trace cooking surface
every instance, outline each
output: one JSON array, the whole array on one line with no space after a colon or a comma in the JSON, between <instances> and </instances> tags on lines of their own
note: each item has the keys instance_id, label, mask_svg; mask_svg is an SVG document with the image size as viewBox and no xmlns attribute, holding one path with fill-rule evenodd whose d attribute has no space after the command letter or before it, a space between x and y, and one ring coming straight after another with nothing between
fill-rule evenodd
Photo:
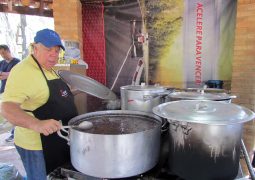
<instances>
[{"instance_id":1,"label":"cooking surface","mask_svg":"<svg viewBox=\"0 0 255 180\"><path fill-rule=\"evenodd\" d=\"M68 164L54 170L53 172L49 174L49 180L60 180L65 179L72 178L76 180L102 180L102 178L99 178L88 176L77 171L69 164ZM141 175L125 178L121 178L121 180L185 180L175 175L168 172L167 171L165 168L161 168L159 169L156 165L156 167L149 171ZM248 180L248 178L245 178L241 176L241 170L239 170L239 173L235 179L236 180Z\"/></svg>"},{"instance_id":2,"label":"cooking surface","mask_svg":"<svg viewBox=\"0 0 255 180\"><path fill-rule=\"evenodd\" d=\"M73 178L77 180L102 180L102 178L99 178L88 176L75 170L70 164L68 164L66 165L58 168L51 173L50 172L49 179L52 180L56 180L69 178ZM159 171L156 166L155 168L143 174L131 177L125 178L120 178L118 179L125 180L183 180L183 179L175 175L169 173L164 169L162 169Z\"/></svg>"}]
</instances>

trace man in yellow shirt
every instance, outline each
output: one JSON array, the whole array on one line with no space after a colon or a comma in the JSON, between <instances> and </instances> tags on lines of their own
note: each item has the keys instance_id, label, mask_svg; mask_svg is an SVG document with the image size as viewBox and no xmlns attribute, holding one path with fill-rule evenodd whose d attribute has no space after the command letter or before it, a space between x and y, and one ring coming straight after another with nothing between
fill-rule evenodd
<instances>
[{"instance_id":1,"label":"man in yellow shirt","mask_svg":"<svg viewBox=\"0 0 255 180\"><path fill-rule=\"evenodd\" d=\"M69 88L57 75L52 68L57 62L60 50L64 49L59 36L56 32L49 29L44 29L37 32L32 47L32 53L20 63L13 68L9 76L2 99L2 114L8 121L17 126L15 131L14 142L25 168L28 180L45 180L47 175L53 170L59 166L70 161L70 157L69 148L65 140L59 137L56 132L61 129L61 124L58 120L62 120L63 125L67 125L68 120L77 115L77 111L74 102L73 96Z\"/></svg>"}]
</instances>

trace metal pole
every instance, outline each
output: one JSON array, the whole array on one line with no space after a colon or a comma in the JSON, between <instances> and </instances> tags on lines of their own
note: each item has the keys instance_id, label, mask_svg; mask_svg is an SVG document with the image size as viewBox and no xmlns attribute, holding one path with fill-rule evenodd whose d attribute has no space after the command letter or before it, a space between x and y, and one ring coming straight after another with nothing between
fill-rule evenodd
<instances>
[{"instance_id":1,"label":"metal pole","mask_svg":"<svg viewBox=\"0 0 255 180\"><path fill-rule=\"evenodd\" d=\"M241 148L243 152L244 157L249 171L251 179L254 180L255 180L255 176L252 165L251 164L248 153L247 152L245 145L243 141L243 139L241 139Z\"/></svg>"}]
</instances>

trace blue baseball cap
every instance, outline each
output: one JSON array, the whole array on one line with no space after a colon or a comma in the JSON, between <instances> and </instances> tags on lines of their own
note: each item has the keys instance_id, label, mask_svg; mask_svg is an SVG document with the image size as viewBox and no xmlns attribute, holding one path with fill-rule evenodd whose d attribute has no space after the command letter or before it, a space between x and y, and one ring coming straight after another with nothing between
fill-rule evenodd
<instances>
[{"instance_id":1,"label":"blue baseball cap","mask_svg":"<svg viewBox=\"0 0 255 180\"><path fill-rule=\"evenodd\" d=\"M41 30L37 32L35 37L34 38L34 42L36 43L40 43L49 48L56 46L60 46L64 51L65 49L62 43L59 35L55 31L48 29L44 29L42 30Z\"/></svg>"}]
</instances>

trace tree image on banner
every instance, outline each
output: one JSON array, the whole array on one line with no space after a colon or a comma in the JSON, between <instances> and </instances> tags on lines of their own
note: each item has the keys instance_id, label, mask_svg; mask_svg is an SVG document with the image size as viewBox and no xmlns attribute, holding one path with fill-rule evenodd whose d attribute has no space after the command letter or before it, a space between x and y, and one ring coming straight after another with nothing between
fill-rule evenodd
<instances>
[{"instance_id":1,"label":"tree image on banner","mask_svg":"<svg viewBox=\"0 0 255 180\"><path fill-rule=\"evenodd\" d=\"M149 78L151 84L159 83L162 85L173 86L177 87L182 86L183 78L182 58L183 60L182 30L184 5L183 1L177 0L161 0L159 1L146 1L145 6L148 13L146 14L147 28L149 36Z\"/></svg>"},{"instance_id":2,"label":"tree image on banner","mask_svg":"<svg viewBox=\"0 0 255 180\"><path fill-rule=\"evenodd\" d=\"M146 27L148 32L149 48L149 78L150 84L158 83L165 86L171 86L179 88L194 87L202 87L209 80L223 80L224 84L231 81L235 22L237 1L235 0L184 0L157 0L151 1L147 0L145 3L145 13Z\"/></svg>"}]
</instances>

